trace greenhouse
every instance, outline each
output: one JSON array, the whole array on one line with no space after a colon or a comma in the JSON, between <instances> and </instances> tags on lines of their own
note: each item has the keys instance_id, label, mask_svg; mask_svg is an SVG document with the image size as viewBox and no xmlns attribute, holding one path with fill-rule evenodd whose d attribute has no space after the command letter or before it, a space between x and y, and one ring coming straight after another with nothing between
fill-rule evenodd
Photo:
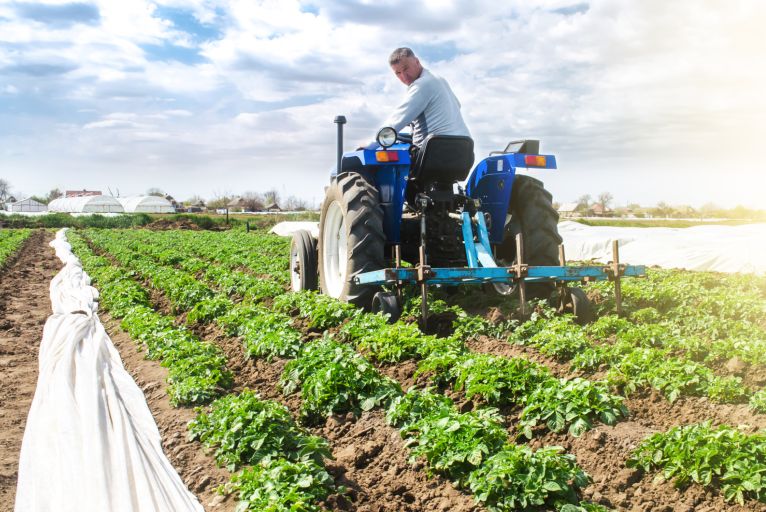
<instances>
[{"instance_id":1,"label":"greenhouse","mask_svg":"<svg viewBox=\"0 0 766 512\"><path fill-rule=\"evenodd\" d=\"M75 213L124 213L125 210L118 200L110 196L96 195L94 196L84 196L78 197L60 198L53 201L48 205L48 210L52 212Z\"/></svg>"},{"instance_id":2,"label":"greenhouse","mask_svg":"<svg viewBox=\"0 0 766 512\"><path fill-rule=\"evenodd\" d=\"M129 197L121 197L117 198L123 207L126 213L175 213L175 209L167 199L157 196L131 196Z\"/></svg>"},{"instance_id":3,"label":"greenhouse","mask_svg":"<svg viewBox=\"0 0 766 512\"><path fill-rule=\"evenodd\" d=\"M7 210L14 213L19 212L44 212L47 210L47 206L43 203L31 198L28 198L23 200L8 204L7 206Z\"/></svg>"}]
</instances>

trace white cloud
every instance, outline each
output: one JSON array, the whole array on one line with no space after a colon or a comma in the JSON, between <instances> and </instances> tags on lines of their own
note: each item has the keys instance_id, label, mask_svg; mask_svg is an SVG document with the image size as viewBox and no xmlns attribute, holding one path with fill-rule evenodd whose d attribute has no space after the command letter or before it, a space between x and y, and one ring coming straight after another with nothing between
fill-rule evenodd
<instances>
[{"instance_id":1,"label":"white cloud","mask_svg":"<svg viewBox=\"0 0 766 512\"><path fill-rule=\"evenodd\" d=\"M93 165L120 180L128 162L155 170L145 179L167 178L165 188L184 187L177 195L206 194L214 186L235 189L246 179L250 189L278 185L287 168L306 197L320 192L334 158L335 114L346 114L348 147L370 138L404 91L385 65L388 53L398 45L411 45L434 71L446 77L459 97L479 155L504 146L508 140L524 136L543 139L543 149L558 154L561 169L544 177L558 199L567 200L610 187L619 202L643 188L641 201L674 200L653 184L670 175L733 173L753 179L766 111L766 72L760 64L766 48L761 29L766 18L766 4L752 0L734 0L727 3L600 0L583 5L566 1L404 2L311 2L320 13L305 12L298 0L174 0L117 2L98 0L98 23L50 26L18 17L8 3L0 6L0 92L17 105L18 119L5 112L2 125L18 127L12 136L0 126L0 144L14 147L13 164L28 171L22 188L46 190L53 175L44 171L46 159L71 162L75 169ZM158 17L159 7L188 10L202 23L214 23L221 37L201 44L202 62L156 61L141 45L195 47L197 40L172 21ZM0 165L11 164L10 157L0 156ZM697 197L693 190L673 192Z\"/></svg>"}]
</instances>

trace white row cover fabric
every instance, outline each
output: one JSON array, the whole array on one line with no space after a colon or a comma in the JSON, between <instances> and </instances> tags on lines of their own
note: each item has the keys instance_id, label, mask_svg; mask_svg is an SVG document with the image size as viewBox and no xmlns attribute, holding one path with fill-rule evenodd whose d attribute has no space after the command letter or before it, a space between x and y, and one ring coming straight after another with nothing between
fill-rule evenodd
<instances>
[{"instance_id":1,"label":"white row cover fabric","mask_svg":"<svg viewBox=\"0 0 766 512\"><path fill-rule=\"evenodd\" d=\"M122 197L116 198L123 207L126 213L175 213L175 209L169 201L163 197L155 196L132 196L128 197Z\"/></svg>"},{"instance_id":2,"label":"white row cover fabric","mask_svg":"<svg viewBox=\"0 0 766 512\"><path fill-rule=\"evenodd\" d=\"M162 451L160 435L142 392L124 368L117 352L97 316L97 290L89 286L90 280L66 240L64 230L60 230L51 245L65 266L51 282L50 291L53 313L46 322L40 347L38 384L28 417L21 450L15 508L15 512L84 511L102 512L203 511L202 506L188 490Z\"/></svg>"},{"instance_id":3,"label":"white row cover fabric","mask_svg":"<svg viewBox=\"0 0 766 512\"><path fill-rule=\"evenodd\" d=\"M279 236L287 236L291 237L298 230L309 230L314 238L318 238L319 234L319 222L299 221L289 221L287 222L280 222L271 228L270 233L273 233Z\"/></svg>"},{"instance_id":4,"label":"white row cover fabric","mask_svg":"<svg viewBox=\"0 0 766 512\"><path fill-rule=\"evenodd\" d=\"M118 200L114 197L102 195L96 195L98 196L64 197L56 199L50 202L47 209L52 212L71 213L123 213L125 210Z\"/></svg>"},{"instance_id":5,"label":"white row cover fabric","mask_svg":"<svg viewBox=\"0 0 766 512\"><path fill-rule=\"evenodd\" d=\"M716 272L766 274L766 224L753 224L737 226L706 225L686 228L596 227L570 221L563 221L557 225L565 246L567 260L594 260L605 262L612 260L612 240L619 240L621 262L631 264ZM310 231L314 237L318 237L318 222L283 222L275 225L270 232L282 236L291 236L296 230L305 229Z\"/></svg>"},{"instance_id":6,"label":"white row cover fabric","mask_svg":"<svg viewBox=\"0 0 766 512\"><path fill-rule=\"evenodd\" d=\"M766 270L766 224L754 224L735 226L708 225L685 228L658 228L591 226L569 221L559 223L559 232L564 240L567 260L582 260L593 259L603 262L612 261L612 240L619 240L619 256L621 263L655 265L665 268L680 268L689 270L765 274Z\"/></svg>"}]
</instances>

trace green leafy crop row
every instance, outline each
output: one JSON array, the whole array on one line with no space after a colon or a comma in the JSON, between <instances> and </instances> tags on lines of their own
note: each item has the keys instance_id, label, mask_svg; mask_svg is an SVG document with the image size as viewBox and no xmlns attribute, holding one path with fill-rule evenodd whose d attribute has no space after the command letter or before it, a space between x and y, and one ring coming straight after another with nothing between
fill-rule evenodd
<instances>
[{"instance_id":1,"label":"green leafy crop row","mask_svg":"<svg viewBox=\"0 0 766 512\"><path fill-rule=\"evenodd\" d=\"M659 470L658 478L673 480L675 485L682 488L693 482L705 486L720 487L725 499L743 504L746 499L756 499L766 503L766 434L760 433L749 435L729 426L712 427L710 422L673 428L667 432L655 434L645 439L633 453L627 463L628 467L638 467L648 472Z\"/></svg>"},{"instance_id":2,"label":"green leafy crop row","mask_svg":"<svg viewBox=\"0 0 766 512\"><path fill-rule=\"evenodd\" d=\"M429 463L429 470L447 476L459 486L470 488L476 499L492 511L508 511L546 506L561 509L567 504L577 509L577 490L589 484L589 477L577 465L573 456L562 454L560 447L549 447L534 451L527 446L508 443L504 426L495 409L486 408L464 413L458 411L447 397L427 390L410 389L406 394L395 399L387 411L387 421L400 429L407 444L412 448L411 459L422 457Z\"/></svg>"},{"instance_id":3,"label":"green leafy crop row","mask_svg":"<svg viewBox=\"0 0 766 512\"><path fill-rule=\"evenodd\" d=\"M247 389L238 395L228 395L213 402L207 410L198 407L198 415L188 426L190 439L195 439L214 451L216 461L232 471L245 466L225 487L231 492L238 492L240 499L237 510L242 511L322 511L318 503L331 493L342 489L337 488L324 466L325 459L332 457L326 439L310 435L295 423L286 407L271 401L261 400L258 395Z\"/></svg>"},{"instance_id":4,"label":"green leafy crop row","mask_svg":"<svg viewBox=\"0 0 766 512\"><path fill-rule=\"evenodd\" d=\"M305 422L311 423L334 413L353 412L358 415L375 407L388 404L392 399L401 394L401 388L396 382L383 376L364 358L347 345L326 338L321 340L304 344L296 359L292 360L286 365L281 383L286 394L292 393L300 388L302 401L301 415Z\"/></svg>"},{"instance_id":5,"label":"green leafy crop row","mask_svg":"<svg viewBox=\"0 0 766 512\"><path fill-rule=\"evenodd\" d=\"M69 233L68 238L75 252L81 260L85 269L101 289L101 302L116 318L122 318L121 325L134 340L142 344L147 349L147 357L160 360L162 365L168 368L168 394L173 405L207 403L233 385L233 376L226 366L227 361L220 348L210 343L203 342L183 327L175 326L173 318L161 315L150 308L147 295L130 277L131 273L119 272L108 260L94 255L85 242L73 233Z\"/></svg>"},{"instance_id":6,"label":"green leafy crop row","mask_svg":"<svg viewBox=\"0 0 766 512\"><path fill-rule=\"evenodd\" d=\"M8 257L15 253L32 233L31 229L2 229L0 232L0 269L2 267Z\"/></svg>"}]
</instances>

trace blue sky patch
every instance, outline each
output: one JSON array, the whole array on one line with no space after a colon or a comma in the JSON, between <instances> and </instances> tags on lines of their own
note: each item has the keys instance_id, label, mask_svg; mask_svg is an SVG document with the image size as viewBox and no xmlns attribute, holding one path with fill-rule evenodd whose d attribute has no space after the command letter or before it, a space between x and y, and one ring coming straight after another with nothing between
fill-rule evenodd
<instances>
[{"instance_id":1,"label":"blue sky patch","mask_svg":"<svg viewBox=\"0 0 766 512\"><path fill-rule=\"evenodd\" d=\"M319 15L320 13L319 7L315 3L311 2L307 2L303 1L305 2L300 2L300 6L299 8L301 12L309 13L315 15Z\"/></svg>"},{"instance_id":2,"label":"blue sky patch","mask_svg":"<svg viewBox=\"0 0 766 512\"><path fill-rule=\"evenodd\" d=\"M66 63L62 62L57 64L45 63L31 63L17 64L0 68L0 74L17 74L38 77L45 77L65 74L78 68L78 66L72 63Z\"/></svg>"},{"instance_id":3,"label":"blue sky patch","mask_svg":"<svg viewBox=\"0 0 766 512\"><path fill-rule=\"evenodd\" d=\"M208 60L199 53L198 49L178 46L169 43L165 43L161 45L149 44L143 44L139 46L145 51L147 59L151 61L160 61L164 62L171 61L175 61L190 65L205 62Z\"/></svg>"},{"instance_id":4,"label":"blue sky patch","mask_svg":"<svg viewBox=\"0 0 766 512\"><path fill-rule=\"evenodd\" d=\"M100 20L100 14L98 9L95 5L84 3L72 3L57 5L52 5L36 3L17 3L13 5L16 12L20 17L33 20L42 23L58 28L67 27L79 23L92 25L96 25Z\"/></svg>"},{"instance_id":5,"label":"blue sky patch","mask_svg":"<svg viewBox=\"0 0 766 512\"><path fill-rule=\"evenodd\" d=\"M570 16L568 15L580 14L584 13L588 11L590 7L588 3L580 3L552 10L552 12L559 14L565 15Z\"/></svg>"},{"instance_id":6,"label":"blue sky patch","mask_svg":"<svg viewBox=\"0 0 766 512\"><path fill-rule=\"evenodd\" d=\"M441 61L449 61L459 54L459 51L455 43L451 41L449 41L431 44L421 44L411 47L417 56L422 58L425 62L430 63Z\"/></svg>"},{"instance_id":7,"label":"blue sky patch","mask_svg":"<svg viewBox=\"0 0 766 512\"><path fill-rule=\"evenodd\" d=\"M194 15L192 11L179 8L165 7L158 7L154 13L158 17L171 21L176 29L184 32L190 35L193 41L200 43L206 41L218 39L223 36L223 30L217 25L201 23ZM223 13L217 9L216 13L219 17L223 17Z\"/></svg>"}]
</instances>

